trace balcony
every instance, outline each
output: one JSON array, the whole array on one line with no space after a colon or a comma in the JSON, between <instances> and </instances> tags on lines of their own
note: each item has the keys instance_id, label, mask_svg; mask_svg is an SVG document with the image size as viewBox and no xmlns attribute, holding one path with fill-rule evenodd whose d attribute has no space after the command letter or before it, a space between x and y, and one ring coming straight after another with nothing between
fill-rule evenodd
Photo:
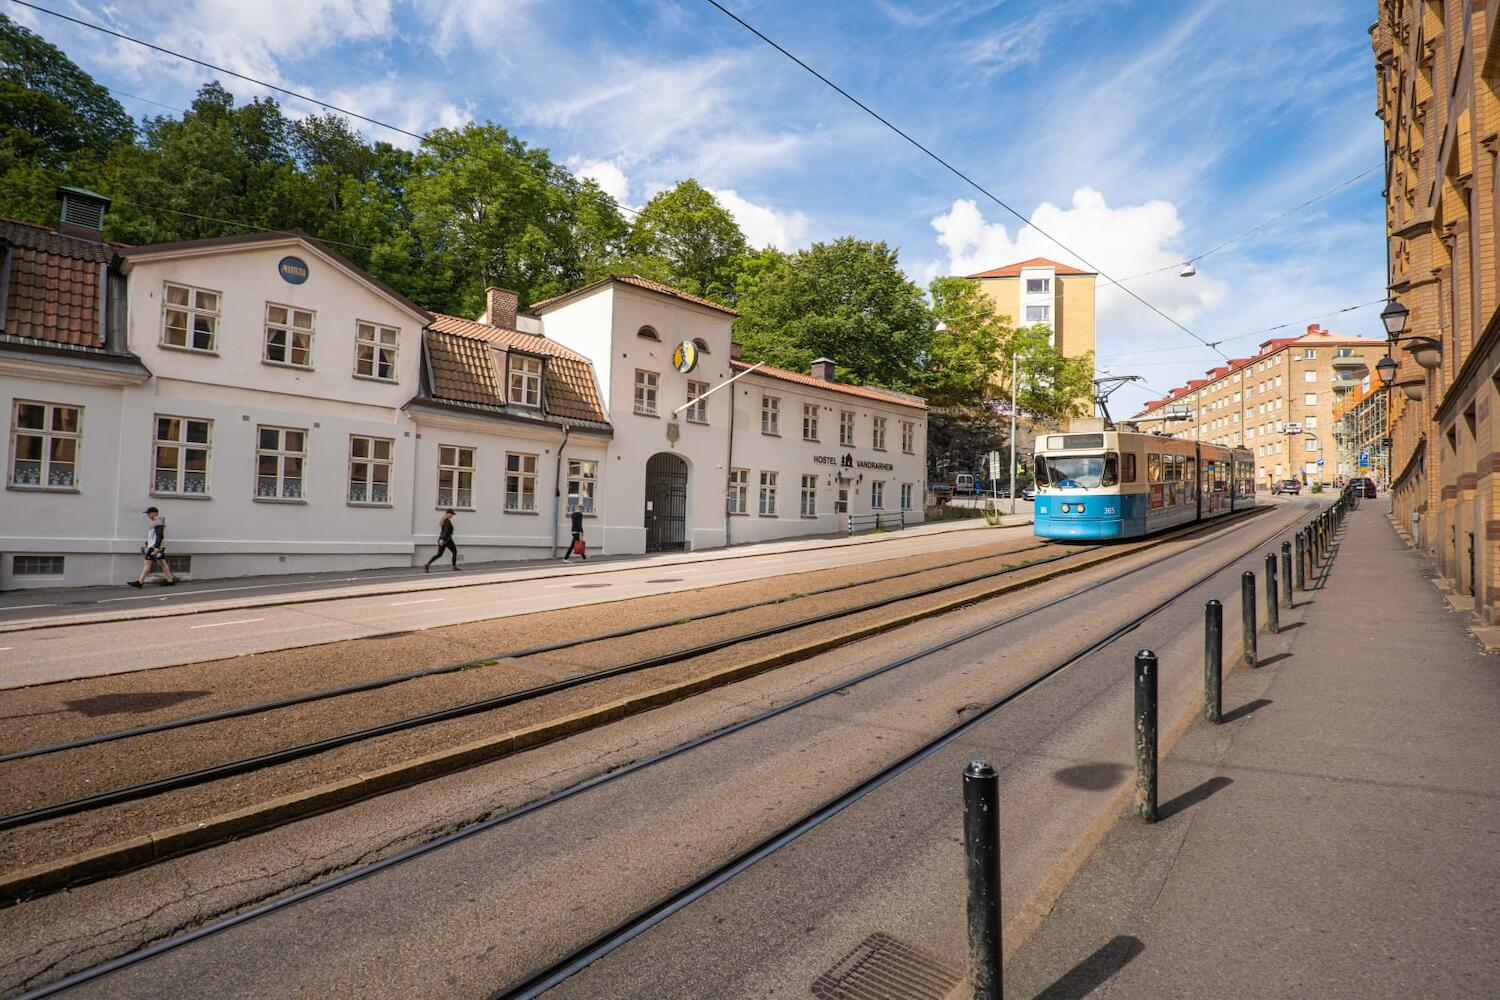
<instances>
[{"instance_id":1,"label":"balcony","mask_svg":"<svg viewBox=\"0 0 1500 1000\"><path fill-rule=\"evenodd\" d=\"M1354 376L1353 380L1357 385L1369 372L1368 362L1361 356L1347 349L1341 349L1330 362L1337 377L1341 377L1352 374Z\"/></svg>"}]
</instances>

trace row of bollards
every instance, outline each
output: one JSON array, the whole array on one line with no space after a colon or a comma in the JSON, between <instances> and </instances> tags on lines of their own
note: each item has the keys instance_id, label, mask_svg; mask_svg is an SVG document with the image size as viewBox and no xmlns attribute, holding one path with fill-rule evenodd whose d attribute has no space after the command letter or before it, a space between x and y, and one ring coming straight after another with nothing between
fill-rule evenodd
<instances>
[{"instance_id":1,"label":"row of bollards","mask_svg":"<svg viewBox=\"0 0 1500 1000\"><path fill-rule=\"evenodd\" d=\"M1002 1000L1002 964L998 774L987 761L975 758L963 772L966 867L968 879L968 972L974 1000ZM1279 608L1294 608L1294 590L1308 591L1320 567L1326 566L1335 536L1352 504L1347 487L1342 496L1281 545L1279 561L1275 550L1266 554L1266 628L1271 635L1280 631ZM1136 770L1132 812L1144 822L1155 822L1158 817L1158 657L1151 649L1141 649L1134 656L1134 735ZM1223 604L1211 599L1205 605L1204 634L1204 719L1211 724L1223 721ZM1247 667L1258 668L1256 589L1255 572L1246 570L1241 577L1243 656Z\"/></svg>"}]
</instances>

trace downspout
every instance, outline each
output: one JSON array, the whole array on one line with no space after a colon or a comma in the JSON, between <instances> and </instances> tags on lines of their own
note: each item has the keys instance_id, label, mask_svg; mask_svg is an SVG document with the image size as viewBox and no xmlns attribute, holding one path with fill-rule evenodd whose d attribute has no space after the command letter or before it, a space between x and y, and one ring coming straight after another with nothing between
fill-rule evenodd
<instances>
[{"instance_id":1,"label":"downspout","mask_svg":"<svg viewBox=\"0 0 1500 1000\"><path fill-rule=\"evenodd\" d=\"M563 456L570 434L570 426L565 417L562 422L563 430L563 435L556 458L554 474L554 502L552 516L552 534L551 557L555 559L559 540L560 493L560 473Z\"/></svg>"}]
</instances>

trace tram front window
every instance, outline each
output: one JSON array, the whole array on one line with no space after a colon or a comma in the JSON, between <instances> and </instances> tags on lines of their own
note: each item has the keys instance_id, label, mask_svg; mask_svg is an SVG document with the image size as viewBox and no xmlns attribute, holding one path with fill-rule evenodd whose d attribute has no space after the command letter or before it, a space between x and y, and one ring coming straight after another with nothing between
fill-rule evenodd
<instances>
[{"instance_id":1,"label":"tram front window","mask_svg":"<svg viewBox=\"0 0 1500 1000\"><path fill-rule=\"evenodd\" d=\"M1100 455L1053 455L1036 457L1038 483L1063 488L1093 488L1114 486L1118 484L1118 455L1114 453Z\"/></svg>"}]
</instances>

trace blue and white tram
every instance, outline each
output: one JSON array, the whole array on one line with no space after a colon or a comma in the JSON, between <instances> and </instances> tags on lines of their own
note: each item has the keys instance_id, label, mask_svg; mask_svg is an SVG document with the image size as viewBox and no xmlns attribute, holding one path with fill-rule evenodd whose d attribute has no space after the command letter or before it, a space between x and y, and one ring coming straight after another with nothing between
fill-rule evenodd
<instances>
[{"instance_id":1,"label":"blue and white tram","mask_svg":"<svg viewBox=\"0 0 1500 1000\"><path fill-rule=\"evenodd\" d=\"M1040 435L1035 454L1036 487L1033 530L1036 537L1082 540L1136 537L1250 508L1255 503L1253 455L1248 450L1127 431Z\"/></svg>"}]
</instances>

